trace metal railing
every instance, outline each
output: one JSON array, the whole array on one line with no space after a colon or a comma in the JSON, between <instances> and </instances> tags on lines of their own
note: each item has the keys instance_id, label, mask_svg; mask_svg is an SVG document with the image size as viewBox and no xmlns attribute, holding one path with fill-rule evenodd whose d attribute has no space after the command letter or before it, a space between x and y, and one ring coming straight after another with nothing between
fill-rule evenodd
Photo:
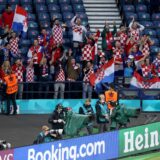
<instances>
[{"instance_id":1,"label":"metal railing","mask_svg":"<svg viewBox=\"0 0 160 160\"><path fill-rule=\"evenodd\" d=\"M55 94L54 85L60 82L57 82L52 81L50 82L40 82L26 83L26 82L19 84L22 88L23 89L20 89L18 94L17 96L18 100L19 98L27 99L53 99ZM123 85L123 81L122 83L115 83L115 87L119 94L119 98L122 99L137 99L141 100L146 99L160 99L160 89L135 89L127 88ZM80 99L82 98L83 90L83 83L85 82L79 81L72 82L68 81L64 81L66 82L62 82L65 84L64 97L66 99ZM93 87L92 94L92 98L97 98L98 96ZM106 91L104 90L107 90L107 85L105 84L104 83L102 93ZM1 96L5 93L3 92L5 91L1 90ZM60 97L59 93L57 98L60 98L59 95ZM23 96L20 98L20 96L19 95ZM60 91L59 89L58 94Z\"/></svg>"}]
</instances>

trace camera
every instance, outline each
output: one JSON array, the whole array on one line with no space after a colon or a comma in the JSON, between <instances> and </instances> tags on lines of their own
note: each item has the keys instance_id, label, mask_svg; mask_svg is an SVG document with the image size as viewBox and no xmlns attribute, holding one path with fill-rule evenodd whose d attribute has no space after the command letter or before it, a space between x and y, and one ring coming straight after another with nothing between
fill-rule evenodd
<instances>
[{"instance_id":1,"label":"camera","mask_svg":"<svg viewBox=\"0 0 160 160\"><path fill-rule=\"evenodd\" d=\"M11 148L11 144L6 142L5 140L0 140L0 150L10 149Z\"/></svg>"}]
</instances>

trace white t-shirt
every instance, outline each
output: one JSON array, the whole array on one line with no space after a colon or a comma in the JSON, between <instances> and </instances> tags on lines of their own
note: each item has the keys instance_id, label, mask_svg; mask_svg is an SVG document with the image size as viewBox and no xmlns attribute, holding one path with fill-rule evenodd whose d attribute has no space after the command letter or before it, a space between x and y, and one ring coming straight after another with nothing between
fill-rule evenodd
<instances>
[{"instance_id":1,"label":"white t-shirt","mask_svg":"<svg viewBox=\"0 0 160 160\"><path fill-rule=\"evenodd\" d=\"M86 34L87 31L85 27L81 25L79 26L76 24L74 22L76 18L76 16L74 17L73 18L71 21L73 33L73 41L82 42L83 42L83 33L85 32Z\"/></svg>"}]
</instances>

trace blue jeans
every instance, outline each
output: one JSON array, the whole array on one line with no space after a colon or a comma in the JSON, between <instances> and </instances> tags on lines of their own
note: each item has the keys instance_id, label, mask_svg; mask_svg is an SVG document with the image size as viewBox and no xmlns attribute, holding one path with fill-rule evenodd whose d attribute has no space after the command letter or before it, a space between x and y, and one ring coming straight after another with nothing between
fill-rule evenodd
<instances>
[{"instance_id":1,"label":"blue jeans","mask_svg":"<svg viewBox=\"0 0 160 160\"><path fill-rule=\"evenodd\" d=\"M86 99L87 97L87 92L88 94L88 98L91 99L92 97L92 93L93 87L88 83L83 83L83 99Z\"/></svg>"}]
</instances>

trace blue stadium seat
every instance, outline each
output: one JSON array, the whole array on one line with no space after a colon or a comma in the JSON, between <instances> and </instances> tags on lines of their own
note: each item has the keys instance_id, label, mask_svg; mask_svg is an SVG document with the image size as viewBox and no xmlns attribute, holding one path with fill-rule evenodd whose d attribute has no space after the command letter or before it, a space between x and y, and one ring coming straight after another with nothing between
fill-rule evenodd
<instances>
[{"instance_id":1,"label":"blue stadium seat","mask_svg":"<svg viewBox=\"0 0 160 160\"><path fill-rule=\"evenodd\" d=\"M81 24L84 26L86 26L88 23L88 21L82 20Z\"/></svg>"},{"instance_id":2,"label":"blue stadium seat","mask_svg":"<svg viewBox=\"0 0 160 160\"><path fill-rule=\"evenodd\" d=\"M135 5L140 4L145 4L145 0L134 0L133 2Z\"/></svg>"},{"instance_id":3,"label":"blue stadium seat","mask_svg":"<svg viewBox=\"0 0 160 160\"><path fill-rule=\"evenodd\" d=\"M146 5L140 4L136 6L136 10L137 14L139 12L147 12L147 8Z\"/></svg>"},{"instance_id":4,"label":"blue stadium seat","mask_svg":"<svg viewBox=\"0 0 160 160\"><path fill-rule=\"evenodd\" d=\"M0 4L3 5L7 4L7 0L0 0Z\"/></svg>"},{"instance_id":5,"label":"blue stadium seat","mask_svg":"<svg viewBox=\"0 0 160 160\"><path fill-rule=\"evenodd\" d=\"M45 0L33 0L34 4L37 4L35 5L40 4L45 4Z\"/></svg>"},{"instance_id":6,"label":"blue stadium seat","mask_svg":"<svg viewBox=\"0 0 160 160\"><path fill-rule=\"evenodd\" d=\"M63 36L64 38L68 38L68 36L67 32L63 32Z\"/></svg>"},{"instance_id":7,"label":"blue stadium seat","mask_svg":"<svg viewBox=\"0 0 160 160\"><path fill-rule=\"evenodd\" d=\"M46 3L50 5L51 4L57 4L58 2L58 0L46 0Z\"/></svg>"},{"instance_id":8,"label":"blue stadium seat","mask_svg":"<svg viewBox=\"0 0 160 160\"><path fill-rule=\"evenodd\" d=\"M71 3L74 4L83 4L83 1L81 0L71 0Z\"/></svg>"},{"instance_id":9,"label":"blue stadium seat","mask_svg":"<svg viewBox=\"0 0 160 160\"><path fill-rule=\"evenodd\" d=\"M59 0L59 4L70 4L70 0Z\"/></svg>"},{"instance_id":10,"label":"blue stadium seat","mask_svg":"<svg viewBox=\"0 0 160 160\"><path fill-rule=\"evenodd\" d=\"M123 6L125 4L132 4L132 1L130 0L120 0L120 5Z\"/></svg>"},{"instance_id":11,"label":"blue stadium seat","mask_svg":"<svg viewBox=\"0 0 160 160\"><path fill-rule=\"evenodd\" d=\"M20 0L21 5L28 4L32 5L30 4L32 4L32 0Z\"/></svg>"},{"instance_id":12,"label":"blue stadium seat","mask_svg":"<svg viewBox=\"0 0 160 160\"><path fill-rule=\"evenodd\" d=\"M16 6L16 4L12 4L11 7L13 11L15 10Z\"/></svg>"},{"instance_id":13,"label":"blue stadium seat","mask_svg":"<svg viewBox=\"0 0 160 160\"><path fill-rule=\"evenodd\" d=\"M0 6L0 13L1 13L5 10L6 6L5 4L1 5Z\"/></svg>"},{"instance_id":14,"label":"blue stadium seat","mask_svg":"<svg viewBox=\"0 0 160 160\"><path fill-rule=\"evenodd\" d=\"M82 21L88 21L88 17L87 14L86 14L82 12L83 13L79 12L75 14L79 15L77 16L80 17Z\"/></svg>"},{"instance_id":15,"label":"blue stadium seat","mask_svg":"<svg viewBox=\"0 0 160 160\"><path fill-rule=\"evenodd\" d=\"M70 5L65 4L61 5L61 12L72 12L73 10L71 5Z\"/></svg>"},{"instance_id":16,"label":"blue stadium seat","mask_svg":"<svg viewBox=\"0 0 160 160\"><path fill-rule=\"evenodd\" d=\"M19 0L8 0L8 4L12 4L10 5L15 4L19 4Z\"/></svg>"},{"instance_id":17,"label":"blue stadium seat","mask_svg":"<svg viewBox=\"0 0 160 160\"><path fill-rule=\"evenodd\" d=\"M54 4L48 4L48 8L49 12L60 12L60 7L58 5Z\"/></svg>"},{"instance_id":18,"label":"blue stadium seat","mask_svg":"<svg viewBox=\"0 0 160 160\"><path fill-rule=\"evenodd\" d=\"M155 21L153 22L154 26L155 27L160 28L160 21Z\"/></svg>"},{"instance_id":19,"label":"blue stadium seat","mask_svg":"<svg viewBox=\"0 0 160 160\"><path fill-rule=\"evenodd\" d=\"M28 20L31 21L36 21L36 15L32 13L28 13Z\"/></svg>"},{"instance_id":20,"label":"blue stadium seat","mask_svg":"<svg viewBox=\"0 0 160 160\"><path fill-rule=\"evenodd\" d=\"M157 46L152 46L151 45L150 50L152 54L157 54L160 50L160 48Z\"/></svg>"},{"instance_id":21,"label":"blue stadium seat","mask_svg":"<svg viewBox=\"0 0 160 160\"><path fill-rule=\"evenodd\" d=\"M145 29L144 32L147 36L148 35L153 38L156 37L156 31L152 29Z\"/></svg>"},{"instance_id":22,"label":"blue stadium seat","mask_svg":"<svg viewBox=\"0 0 160 160\"><path fill-rule=\"evenodd\" d=\"M159 46L159 42L158 38L152 38L150 39L154 42L154 46Z\"/></svg>"},{"instance_id":23,"label":"blue stadium seat","mask_svg":"<svg viewBox=\"0 0 160 160\"><path fill-rule=\"evenodd\" d=\"M49 21L50 19L49 14L45 12L40 12L39 14L38 12L38 17L39 21Z\"/></svg>"},{"instance_id":24,"label":"blue stadium seat","mask_svg":"<svg viewBox=\"0 0 160 160\"><path fill-rule=\"evenodd\" d=\"M63 39L64 41L64 46L66 46L70 47L71 46L71 42L69 38L65 38Z\"/></svg>"},{"instance_id":25,"label":"blue stadium seat","mask_svg":"<svg viewBox=\"0 0 160 160\"><path fill-rule=\"evenodd\" d=\"M21 49L20 47L20 51L23 57L24 55L26 58L29 48L27 47L22 47Z\"/></svg>"},{"instance_id":26,"label":"blue stadium seat","mask_svg":"<svg viewBox=\"0 0 160 160\"><path fill-rule=\"evenodd\" d=\"M28 39L21 39L21 40L19 45L23 47L30 47L31 45L31 41Z\"/></svg>"},{"instance_id":27,"label":"blue stadium seat","mask_svg":"<svg viewBox=\"0 0 160 160\"><path fill-rule=\"evenodd\" d=\"M139 23L146 27L150 28L153 27L153 23L150 21L140 21Z\"/></svg>"},{"instance_id":28,"label":"blue stadium seat","mask_svg":"<svg viewBox=\"0 0 160 160\"><path fill-rule=\"evenodd\" d=\"M21 6L29 13L32 13L33 11L32 5L29 4Z\"/></svg>"},{"instance_id":29,"label":"blue stadium seat","mask_svg":"<svg viewBox=\"0 0 160 160\"><path fill-rule=\"evenodd\" d=\"M32 21L28 21L28 25L29 29L37 29L38 28L38 24L36 22Z\"/></svg>"},{"instance_id":30,"label":"blue stadium seat","mask_svg":"<svg viewBox=\"0 0 160 160\"><path fill-rule=\"evenodd\" d=\"M66 24L69 29L73 26L71 26L71 21L69 20L70 21L65 21Z\"/></svg>"},{"instance_id":31,"label":"blue stadium seat","mask_svg":"<svg viewBox=\"0 0 160 160\"><path fill-rule=\"evenodd\" d=\"M28 31L28 37L29 39L33 39L37 38L39 34L38 30L34 30L36 29L32 30L34 29Z\"/></svg>"},{"instance_id":32,"label":"blue stadium seat","mask_svg":"<svg viewBox=\"0 0 160 160\"><path fill-rule=\"evenodd\" d=\"M81 4L76 4L78 5L73 5L73 9L75 13L78 12L85 12L85 9L83 5Z\"/></svg>"},{"instance_id":33,"label":"blue stadium seat","mask_svg":"<svg viewBox=\"0 0 160 160\"><path fill-rule=\"evenodd\" d=\"M157 36L160 38L160 29L156 29Z\"/></svg>"},{"instance_id":34,"label":"blue stadium seat","mask_svg":"<svg viewBox=\"0 0 160 160\"><path fill-rule=\"evenodd\" d=\"M123 11L126 12L135 12L135 10L134 5L124 5L123 7Z\"/></svg>"},{"instance_id":35,"label":"blue stadium seat","mask_svg":"<svg viewBox=\"0 0 160 160\"><path fill-rule=\"evenodd\" d=\"M54 16L60 20L61 22L62 20L62 15L59 13L51 12L50 15L50 19L52 20Z\"/></svg>"},{"instance_id":36,"label":"blue stadium seat","mask_svg":"<svg viewBox=\"0 0 160 160\"><path fill-rule=\"evenodd\" d=\"M73 32L71 28L68 32L68 38L72 38L73 36Z\"/></svg>"},{"instance_id":37,"label":"blue stadium seat","mask_svg":"<svg viewBox=\"0 0 160 160\"><path fill-rule=\"evenodd\" d=\"M48 21L41 21L39 22L40 28L50 28L51 26L50 22Z\"/></svg>"},{"instance_id":38,"label":"blue stadium seat","mask_svg":"<svg viewBox=\"0 0 160 160\"><path fill-rule=\"evenodd\" d=\"M128 22L129 24L133 17L134 17L135 20L139 19L136 17L138 17L136 13L130 12L126 12L125 14L125 18Z\"/></svg>"},{"instance_id":39,"label":"blue stadium seat","mask_svg":"<svg viewBox=\"0 0 160 160\"><path fill-rule=\"evenodd\" d=\"M66 21L71 20L74 16L74 14L70 12L65 12L67 13L63 13L63 20Z\"/></svg>"},{"instance_id":40,"label":"blue stadium seat","mask_svg":"<svg viewBox=\"0 0 160 160\"><path fill-rule=\"evenodd\" d=\"M156 13L152 14L152 20L155 21L160 21L160 13Z\"/></svg>"},{"instance_id":41,"label":"blue stadium seat","mask_svg":"<svg viewBox=\"0 0 160 160\"><path fill-rule=\"evenodd\" d=\"M148 13L138 13L138 19L141 21L145 21L150 20L150 14Z\"/></svg>"},{"instance_id":42,"label":"blue stadium seat","mask_svg":"<svg viewBox=\"0 0 160 160\"><path fill-rule=\"evenodd\" d=\"M37 5L36 6L36 11L39 12L47 12L47 6L43 4L39 4Z\"/></svg>"},{"instance_id":43,"label":"blue stadium seat","mask_svg":"<svg viewBox=\"0 0 160 160\"><path fill-rule=\"evenodd\" d=\"M47 34L51 36L52 34L52 29L50 28L46 28Z\"/></svg>"}]
</instances>

